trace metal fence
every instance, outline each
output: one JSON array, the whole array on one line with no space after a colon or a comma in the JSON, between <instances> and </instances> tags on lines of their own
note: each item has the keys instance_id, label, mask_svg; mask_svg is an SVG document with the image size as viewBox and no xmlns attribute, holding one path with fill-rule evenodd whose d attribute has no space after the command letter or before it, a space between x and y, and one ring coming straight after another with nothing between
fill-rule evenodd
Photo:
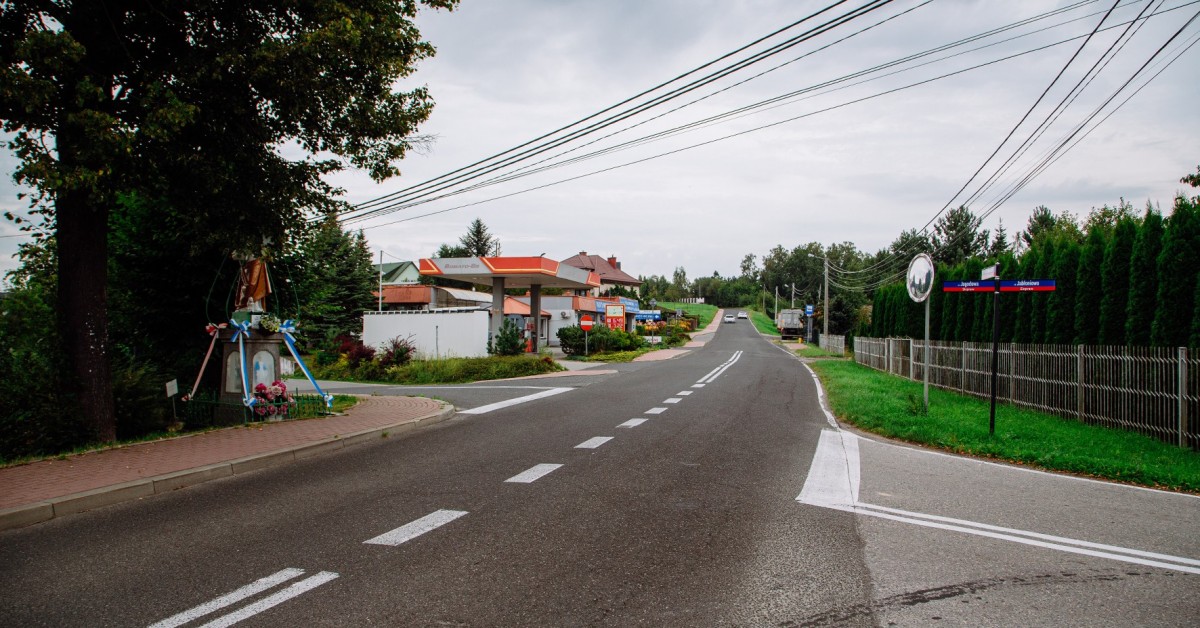
<instances>
[{"instance_id":1,"label":"metal fence","mask_svg":"<svg viewBox=\"0 0 1200 628\"><path fill-rule=\"evenodd\" d=\"M1200 449L1200 351L1186 348L1060 345L1001 344L998 351L998 400L1097 425L1131 430L1185 447ZM930 341L930 385L981 397L991 397L992 344L984 343ZM924 378L925 341L905 338L855 338L854 360L864 365L921 382Z\"/></svg>"},{"instance_id":2,"label":"metal fence","mask_svg":"<svg viewBox=\"0 0 1200 628\"><path fill-rule=\"evenodd\" d=\"M845 335L829 335L819 334L818 346L822 349L829 352L835 352L841 355L845 355Z\"/></svg>"},{"instance_id":3,"label":"metal fence","mask_svg":"<svg viewBox=\"0 0 1200 628\"><path fill-rule=\"evenodd\" d=\"M223 427L263 421L309 418L331 414L321 396L313 394L292 394L290 402L267 402L257 403L254 408L248 408L240 402L221 402L215 393L201 391L196 397L182 403L178 414L190 430L206 427Z\"/></svg>"}]
</instances>

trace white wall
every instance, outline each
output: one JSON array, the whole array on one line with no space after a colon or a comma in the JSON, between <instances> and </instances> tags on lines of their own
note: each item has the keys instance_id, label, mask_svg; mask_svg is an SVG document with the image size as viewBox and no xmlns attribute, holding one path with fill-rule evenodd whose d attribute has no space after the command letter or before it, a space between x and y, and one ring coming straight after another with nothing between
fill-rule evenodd
<instances>
[{"instance_id":1,"label":"white wall","mask_svg":"<svg viewBox=\"0 0 1200 628\"><path fill-rule=\"evenodd\" d=\"M483 357L487 356L488 311L472 309L468 310L363 312L363 344L378 349L387 341L397 337L409 338L416 348L417 355L423 358L446 357Z\"/></svg>"}]
</instances>

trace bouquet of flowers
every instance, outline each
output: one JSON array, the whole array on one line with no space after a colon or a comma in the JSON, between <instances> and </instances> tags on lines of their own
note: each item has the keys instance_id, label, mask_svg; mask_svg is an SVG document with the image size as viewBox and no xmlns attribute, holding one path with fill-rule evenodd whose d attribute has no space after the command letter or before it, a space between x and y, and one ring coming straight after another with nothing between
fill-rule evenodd
<instances>
[{"instance_id":1,"label":"bouquet of flowers","mask_svg":"<svg viewBox=\"0 0 1200 628\"><path fill-rule=\"evenodd\" d=\"M255 412L260 416L266 416L286 418L290 410L293 401L291 395L287 390L286 384L280 380L276 380L269 386L260 382L255 388L255 396L257 400L254 406Z\"/></svg>"},{"instance_id":2,"label":"bouquet of flowers","mask_svg":"<svg viewBox=\"0 0 1200 628\"><path fill-rule=\"evenodd\" d=\"M258 323L260 328L265 331L273 333L279 332L281 325L281 320L273 314L265 314L260 318Z\"/></svg>"}]
</instances>

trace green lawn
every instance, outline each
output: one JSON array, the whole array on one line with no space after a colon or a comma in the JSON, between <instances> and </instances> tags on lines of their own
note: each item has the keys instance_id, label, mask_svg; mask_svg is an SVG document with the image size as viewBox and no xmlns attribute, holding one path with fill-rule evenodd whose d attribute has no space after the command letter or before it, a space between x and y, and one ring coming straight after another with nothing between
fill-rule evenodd
<instances>
[{"instance_id":1,"label":"green lawn","mask_svg":"<svg viewBox=\"0 0 1200 628\"><path fill-rule=\"evenodd\" d=\"M1131 432L1089 425L1007 405L997 406L995 435L989 435L989 402L930 387L930 413L923 415L922 384L880 372L847 360L824 360L811 364L825 387L832 410L838 418L861 429L898 439L959 453L997 459L1042 468L1160 488L1200 492L1200 454Z\"/></svg>"},{"instance_id":2,"label":"green lawn","mask_svg":"<svg viewBox=\"0 0 1200 628\"><path fill-rule=\"evenodd\" d=\"M844 357L841 353L831 352L825 350L814 344L806 344L801 348L794 351L797 356L811 358L840 358Z\"/></svg>"},{"instance_id":3,"label":"green lawn","mask_svg":"<svg viewBox=\"0 0 1200 628\"><path fill-rule=\"evenodd\" d=\"M777 336L781 335L772 318L762 312L755 310L749 310L748 312L751 321L759 332L766 335Z\"/></svg>"},{"instance_id":4,"label":"green lawn","mask_svg":"<svg viewBox=\"0 0 1200 628\"><path fill-rule=\"evenodd\" d=\"M667 302L658 302L658 308L662 310L683 310L686 314L699 316L700 321L700 325L698 329L703 329L715 318L718 307L706 304L694 304Z\"/></svg>"}]
</instances>

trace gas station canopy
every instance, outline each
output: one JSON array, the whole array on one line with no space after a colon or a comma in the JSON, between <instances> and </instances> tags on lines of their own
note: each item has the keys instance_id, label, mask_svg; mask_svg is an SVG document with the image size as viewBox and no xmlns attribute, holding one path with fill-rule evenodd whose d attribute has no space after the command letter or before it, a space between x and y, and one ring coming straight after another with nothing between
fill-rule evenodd
<instances>
[{"instance_id":1,"label":"gas station canopy","mask_svg":"<svg viewBox=\"0 0 1200 628\"><path fill-rule=\"evenodd\" d=\"M465 258L423 258L419 260L419 271L421 275L435 276L482 285L494 285L496 279L503 279L503 288L530 288L534 286L573 289L599 288L600 284L599 276L594 273L542 257L469 257Z\"/></svg>"}]
</instances>

